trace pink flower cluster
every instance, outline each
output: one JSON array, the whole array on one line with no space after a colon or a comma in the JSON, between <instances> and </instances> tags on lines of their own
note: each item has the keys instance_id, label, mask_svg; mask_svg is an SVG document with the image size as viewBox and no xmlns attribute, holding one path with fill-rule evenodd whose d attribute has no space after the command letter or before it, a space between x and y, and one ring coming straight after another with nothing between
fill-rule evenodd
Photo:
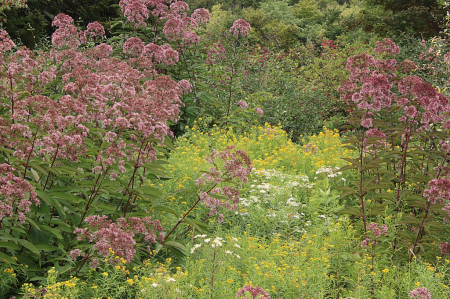
<instances>
[{"instance_id":1,"label":"pink flower cluster","mask_svg":"<svg viewBox=\"0 0 450 299\"><path fill-rule=\"evenodd\" d=\"M252 297L250 298L263 299L270 299L270 295L263 289L261 287L249 285L247 285L242 288L236 293L236 298L251 299L244 296L247 291Z\"/></svg>"},{"instance_id":2,"label":"pink flower cluster","mask_svg":"<svg viewBox=\"0 0 450 299\"><path fill-rule=\"evenodd\" d=\"M450 255L450 243L446 242L442 242L444 243L440 243L441 254L442 253L444 255Z\"/></svg>"},{"instance_id":3,"label":"pink flower cluster","mask_svg":"<svg viewBox=\"0 0 450 299\"><path fill-rule=\"evenodd\" d=\"M247 36L249 34L250 28L251 28L249 23L242 19L235 20L232 26L229 31L231 32L237 37L239 34L243 36Z\"/></svg>"},{"instance_id":4,"label":"pink flower cluster","mask_svg":"<svg viewBox=\"0 0 450 299\"><path fill-rule=\"evenodd\" d=\"M199 24L206 24L210 18L209 12L203 8L195 10L191 17L188 17L186 13L189 9L188 4L182 1L176 1L171 4L169 10L161 16L161 19L168 19L164 25L163 31L166 37L170 41L181 41L181 47L185 46L190 47L199 43L200 38L195 31Z\"/></svg>"},{"instance_id":5,"label":"pink flower cluster","mask_svg":"<svg viewBox=\"0 0 450 299\"><path fill-rule=\"evenodd\" d=\"M86 43L87 38L85 32L79 31L77 27L73 24L74 22L71 17L61 13L57 15L51 25L59 28L53 33L52 38L52 44L58 48L61 48L65 46L69 48L76 48L82 44Z\"/></svg>"},{"instance_id":6,"label":"pink flower cluster","mask_svg":"<svg viewBox=\"0 0 450 299\"><path fill-rule=\"evenodd\" d=\"M338 87L338 91L343 93L340 98L350 104L356 104L358 108L366 112L361 121L362 126L369 129L373 127L372 114L384 108L390 107L395 104L404 107L404 115L398 119L402 122L408 122L412 124L421 124L417 131L429 130L431 123L444 123L444 127L450 128L450 122L445 123L445 116L450 107L448 98L438 92L428 83L416 76L408 76L401 80L391 81L396 75L397 68L395 59L379 59L375 60L373 56L363 53L354 56L348 59L346 67L350 72L350 76L348 81L344 82ZM390 39L386 39L382 42L377 42L377 47L374 52L389 54L388 55L398 54L399 48ZM401 63L398 69L409 72L416 67L414 63L410 62ZM393 87L397 84L399 93L393 92Z\"/></svg>"},{"instance_id":7,"label":"pink flower cluster","mask_svg":"<svg viewBox=\"0 0 450 299\"><path fill-rule=\"evenodd\" d=\"M221 60L225 59L226 50L225 49L222 44L218 43L214 43L209 49L207 54L208 58L207 57L206 63L212 65L216 64Z\"/></svg>"},{"instance_id":8,"label":"pink flower cluster","mask_svg":"<svg viewBox=\"0 0 450 299\"><path fill-rule=\"evenodd\" d=\"M40 203L32 186L25 179L18 177L14 174L14 169L9 165L4 163L0 165L0 222L5 217L14 217L17 213L17 218L20 223L22 223L26 220L25 216L30 210L31 204L39 205Z\"/></svg>"},{"instance_id":9,"label":"pink flower cluster","mask_svg":"<svg viewBox=\"0 0 450 299\"><path fill-rule=\"evenodd\" d=\"M147 6L146 0L120 0L119 4L125 17L126 17L130 23L134 23L134 27L140 27L138 26L146 27L146 23L143 21L148 18L150 12Z\"/></svg>"},{"instance_id":10,"label":"pink flower cluster","mask_svg":"<svg viewBox=\"0 0 450 299\"><path fill-rule=\"evenodd\" d=\"M92 175L108 177L113 181L119 172L125 172L125 162L138 168L157 159L155 146L163 145L165 137L172 134L167 121L177 122L182 93L188 93L192 86L185 80L175 81L169 76L159 74L153 63L172 64L178 61L178 53L168 45L143 45L136 39L125 42L125 50L137 56L124 60L110 56L113 48L105 43L86 50L78 48L86 36L96 37L104 34L104 28L97 22L90 24L85 32L79 31L73 24L73 18L60 13L54 20L53 25L59 27L52 38L56 47L48 55L42 53L38 58L28 49L22 48L3 60L4 72L8 75L0 86L8 100L2 103L8 111L0 117L0 142L14 157L16 164L30 172L30 161L46 161L46 167L55 167L68 162L77 162L81 157L87 163L91 162ZM5 217L13 217L23 223L32 203L40 204L32 186L14 170L15 165L1 164L0 169L0 221ZM114 234L131 242L137 226L125 228L115 223L109 223L103 237L94 232L90 233L97 242L96 249L102 253L106 244L119 248L119 252L130 258L133 251L111 241ZM59 97L50 97L42 94L43 88L54 79L59 80L62 85ZM0 31L0 46L2 51L10 50L14 45L4 31ZM45 190L52 187L55 176L50 172L43 175L42 183ZM149 230L144 237L151 244L156 238ZM87 152L92 145L103 147L97 152ZM13 86L20 85L24 88L17 91Z\"/></svg>"},{"instance_id":11,"label":"pink flower cluster","mask_svg":"<svg viewBox=\"0 0 450 299\"><path fill-rule=\"evenodd\" d=\"M82 249L75 249L71 251L70 251L69 255L72 260L75 261L76 261L77 257L81 256L83 257L84 255L81 250Z\"/></svg>"},{"instance_id":12,"label":"pink flower cluster","mask_svg":"<svg viewBox=\"0 0 450 299\"><path fill-rule=\"evenodd\" d=\"M248 104L244 101L243 100L239 101L236 105L243 108L244 109L248 108Z\"/></svg>"},{"instance_id":13,"label":"pink flower cluster","mask_svg":"<svg viewBox=\"0 0 450 299\"><path fill-rule=\"evenodd\" d=\"M110 247L115 253L115 254L124 258L129 262L133 261L136 251L136 235L141 235L144 240L149 244L156 243L157 239L162 243L164 239L164 235L162 234L163 228L158 220L151 220L151 217L137 218L138 217L119 218L115 224L112 220L108 220L106 215L100 216L94 215L86 218L84 221L90 225L86 228L76 228L73 233L77 235L77 239L81 241L88 239L93 245L93 249L97 251L100 256L108 257ZM70 253L72 258L81 255L81 251L75 251ZM151 251L148 245L147 250ZM155 233L159 235L157 237Z\"/></svg>"},{"instance_id":14,"label":"pink flower cluster","mask_svg":"<svg viewBox=\"0 0 450 299\"><path fill-rule=\"evenodd\" d=\"M104 36L105 32L104 28L99 22L95 21L95 22L88 24L87 29L85 32L86 35L88 36L88 35L92 37L99 36L101 37Z\"/></svg>"},{"instance_id":15,"label":"pink flower cluster","mask_svg":"<svg viewBox=\"0 0 450 299\"><path fill-rule=\"evenodd\" d=\"M65 95L57 101L39 94L15 100L13 113L14 125L4 119L0 119L0 141L9 148L14 149L14 155L22 161L41 155L47 154L53 158L68 159L74 162L86 152L85 138L93 139L88 127L93 124L104 130L137 130L142 133L139 140L152 137L163 141L165 136L171 134L167 121L176 121L181 103L180 96L190 90L191 86L187 81L183 80L177 83L168 76L159 76L152 66L154 61L173 65L178 59L178 53L171 49L169 45L159 46L151 44L145 47L136 37L125 42L124 49L142 55L127 62L106 56L113 51L109 45L102 44L84 53L78 49L69 49L51 52L52 57L58 62L62 63L61 67L66 73L62 76ZM124 160L131 160L137 165L154 161L156 154L150 143L145 146L136 145L120 133L112 137L104 138L108 146L99 153L95 160L97 165L92 166L96 173L113 174L110 168L119 166L122 173ZM21 58L9 63L9 68L13 75L25 77L37 69L37 62L30 57L27 51L21 49L13 57ZM56 67L39 72L34 82L44 85L59 75ZM69 16L59 15L55 18L54 25L69 27L73 21ZM33 137L28 123L33 123L48 134ZM113 132L105 132L105 137ZM37 87L30 86L30 91ZM17 140L18 136L26 139ZM92 28L100 29L97 25Z\"/></svg>"},{"instance_id":16,"label":"pink flower cluster","mask_svg":"<svg viewBox=\"0 0 450 299\"><path fill-rule=\"evenodd\" d=\"M204 174L196 180L196 185L205 185L209 183L215 183L216 185L221 182L231 180L236 181L240 184L244 184L248 182L248 176L252 170L251 162L247 155L241 150L234 150L235 146L229 146L219 153L215 150L211 153L206 160L214 166L209 169L209 172ZM227 186L222 188L216 188L211 190L210 194L206 192L201 192L199 196L203 204L210 209L210 216L216 215L219 207L224 207L231 210L237 210L239 201L239 190ZM220 159L223 165L220 170L217 166L216 159ZM222 201L220 197L213 195L222 195Z\"/></svg>"},{"instance_id":17,"label":"pink flower cluster","mask_svg":"<svg viewBox=\"0 0 450 299\"><path fill-rule=\"evenodd\" d=\"M2 52L9 51L14 47L16 46L13 41L9 38L8 34L5 30L1 29L0 30L0 54L2 54Z\"/></svg>"},{"instance_id":18,"label":"pink flower cluster","mask_svg":"<svg viewBox=\"0 0 450 299\"><path fill-rule=\"evenodd\" d=\"M377 41L376 44L377 45L374 51L376 53L384 53L391 56L394 54L399 54L400 50L399 46L397 46L390 38L386 38L382 41Z\"/></svg>"},{"instance_id":19,"label":"pink flower cluster","mask_svg":"<svg viewBox=\"0 0 450 299\"><path fill-rule=\"evenodd\" d=\"M210 14L207 10L203 8L199 8L199 9L194 10L193 14L190 16L194 19L197 24L206 24L210 19Z\"/></svg>"},{"instance_id":20,"label":"pink flower cluster","mask_svg":"<svg viewBox=\"0 0 450 299\"><path fill-rule=\"evenodd\" d=\"M261 108L256 107L255 110L257 114L261 117L264 112L263 111Z\"/></svg>"},{"instance_id":21,"label":"pink flower cluster","mask_svg":"<svg viewBox=\"0 0 450 299\"><path fill-rule=\"evenodd\" d=\"M373 241L373 245L375 245L379 244L378 239L381 235L385 235L386 236L388 235L387 230L388 232L388 227L385 225L384 224L380 226L379 227L377 223L370 223L368 227L367 228L368 231L371 231L372 235L376 238ZM369 238L364 238L366 239L362 242L361 247L367 247L370 243L372 240Z\"/></svg>"},{"instance_id":22,"label":"pink flower cluster","mask_svg":"<svg viewBox=\"0 0 450 299\"><path fill-rule=\"evenodd\" d=\"M430 293L426 287L419 287L421 288L417 288L411 291L409 295L410 295L410 298L426 299L430 299L432 298L431 291Z\"/></svg>"},{"instance_id":23,"label":"pink flower cluster","mask_svg":"<svg viewBox=\"0 0 450 299\"><path fill-rule=\"evenodd\" d=\"M439 178L441 179L437 179L431 180L428 184L429 188L424 190L423 196L429 199L428 200L428 201L435 205L439 200L439 203L444 204L445 201L450 199L450 180L446 178Z\"/></svg>"}]
</instances>

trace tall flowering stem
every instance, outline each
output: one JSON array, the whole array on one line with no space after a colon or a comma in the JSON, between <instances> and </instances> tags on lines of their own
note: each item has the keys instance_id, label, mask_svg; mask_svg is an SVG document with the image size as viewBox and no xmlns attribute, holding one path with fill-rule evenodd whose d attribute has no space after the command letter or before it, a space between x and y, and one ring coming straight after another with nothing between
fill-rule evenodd
<instances>
[{"instance_id":1,"label":"tall flowering stem","mask_svg":"<svg viewBox=\"0 0 450 299\"><path fill-rule=\"evenodd\" d=\"M176 229L185 219L199 203L203 203L206 207L210 209L209 217L213 216L218 214L220 208L224 208L236 211L238 207L239 197L239 190L228 186L220 187L217 185L229 182L236 182L239 186L248 182L248 175L252 172L252 167L249 157L241 150L236 150L234 146L228 146L220 152L214 151L208 156L207 160L212 166L209 171L197 179L196 184L199 186L204 186L211 185L206 191L198 190L197 200L191 207L178 221L169 233L165 236L164 241L168 239ZM223 213L218 216L218 222L223 222ZM219 163L222 164L221 168Z\"/></svg>"},{"instance_id":2,"label":"tall flowering stem","mask_svg":"<svg viewBox=\"0 0 450 299\"><path fill-rule=\"evenodd\" d=\"M439 248L431 243L439 245L447 238L446 211L443 207L450 198L450 193L446 193L446 184L441 182L443 173L446 177L450 172L447 156L450 148L450 122L447 116L450 111L449 100L421 78L412 74L414 67L410 61L398 63L393 56L399 53L399 47L388 38L377 43L372 55L365 53L349 58L347 65L350 78L339 86L341 97L353 111L347 127L353 131L354 136L347 138L348 146L358 153L358 159L346 159L351 163L343 169L358 171L357 189L347 186L342 188L345 192L341 197L347 197L348 207L344 212L361 217L365 242L369 241L370 232L375 229L366 223L389 223L392 241L378 244L392 254L392 259L402 261L411 257L410 252L431 258L437 255Z\"/></svg>"},{"instance_id":3,"label":"tall flowering stem","mask_svg":"<svg viewBox=\"0 0 450 299\"><path fill-rule=\"evenodd\" d=\"M186 2L173 0L120 0L119 5L123 13L122 21L112 21L112 27L122 25L124 34L110 43L105 37L106 31L102 24L95 21L82 30L69 15L61 14L55 16L52 25L56 29L51 38L53 46L48 53L35 53L25 47L17 48L5 31L0 29L0 65L3 80L0 80L0 89L4 91L0 96L0 240L8 244L0 249L0 258L35 265L29 268L30 276L42 276L45 269L58 261L72 273L85 275L87 266L95 268L113 252L126 263L134 263L136 256L147 256L163 246L170 248L174 232L198 204L204 204L209 210L209 217L216 217L222 222L221 209L236 209L239 201L239 191L229 185L229 181L244 183L251 170L250 162L244 152L231 148L213 153L210 158L212 165L209 174L199 179L198 200L173 228L164 228L157 219L150 218L149 212L141 208L140 201L148 200L152 203L164 194L151 184L165 175L162 159L173 135L169 126L179 122L180 114L192 90L199 101L196 67L201 64L205 73L213 64L223 62L224 48L217 44L214 50L203 48L208 42L200 43L200 35L209 19L209 13L201 8L189 16ZM248 34L249 26L242 20L235 24L229 36ZM207 51L209 62L189 63L190 58ZM179 59L184 59L185 70ZM183 79L189 76L193 82Z\"/></svg>"},{"instance_id":4,"label":"tall flowering stem","mask_svg":"<svg viewBox=\"0 0 450 299\"><path fill-rule=\"evenodd\" d=\"M178 122L182 96L193 88L187 80L174 80L164 68L174 66L178 61L178 52L156 36L148 43L136 36L127 38L120 47L106 43L104 26L97 22L89 24L85 30L78 29L70 15L58 14L52 24L56 28L52 38L53 47L49 53L34 53L25 47L17 48L4 30L0 30L0 65L4 80L0 80L0 87L4 92L0 97L0 237L13 245L0 248L0 256L12 261L11 256L17 257L20 261L35 262L43 267L30 267L37 273L59 259L71 256L75 271L84 271L83 266L87 262L95 268L97 258L106 256L105 248L112 248L128 262L132 262L142 244L147 244L147 251L152 251L157 243L163 243L164 230L158 221L145 217L136 219L128 213L136 211L136 200L159 198L162 192L148 185L147 176L164 173L162 165L158 160L161 151L169 144L168 137L173 136L168 124ZM196 20L186 17L187 4L181 1L158 1L122 0L119 5L132 28L131 33L146 27L148 21L166 28L154 34L165 33L168 40L181 37L185 43L195 42L196 38L192 31L195 21L203 25L207 17L204 11L196 12ZM170 26L172 20L181 20L184 24L179 28Z\"/></svg>"}]
</instances>

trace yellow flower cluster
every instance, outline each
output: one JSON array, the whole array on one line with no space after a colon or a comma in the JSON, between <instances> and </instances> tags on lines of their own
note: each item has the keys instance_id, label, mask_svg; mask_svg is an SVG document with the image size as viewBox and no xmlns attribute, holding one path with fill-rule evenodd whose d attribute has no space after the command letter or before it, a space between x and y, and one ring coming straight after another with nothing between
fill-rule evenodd
<instances>
[{"instance_id":1,"label":"yellow flower cluster","mask_svg":"<svg viewBox=\"0 0 450 299\"><path fill-rule=\"evenodd\" d=\"M176 179L178 188L185 188L187 182L195 180L198 176L198 172L207 170L210 166L204 159L213 149L220 150L228 146L233 145L245 152L251 160L254 168L258 170L269 169L277 169L286 173L311 175L322 166L340 167L347 163L340 158L351 155L349 150L342 147L341 139L337 131L333 131L324 127L324 131L319 134L303 140L303 145L293 143L281 126L272 126L266 123L262 126L253 125L248 133L236 134L232 127L221 129L215 127L204 133L195 124L192 128L188 128L185 136L178 139L176 150L168 160L172 163L169 167L170 175Z\"/></svg>"}]
</instances>

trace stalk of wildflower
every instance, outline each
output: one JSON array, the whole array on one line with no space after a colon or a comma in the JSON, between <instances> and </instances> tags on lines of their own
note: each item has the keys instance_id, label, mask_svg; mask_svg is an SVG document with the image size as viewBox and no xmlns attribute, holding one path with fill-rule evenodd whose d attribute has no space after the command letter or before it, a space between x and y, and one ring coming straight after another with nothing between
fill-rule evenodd
<instances>
[{"instance_id":1,"label":"stalk of wildflower","mask_svg":"<svg viewBox=\"0 0 450 299\"><path fill-rule=\"evenodd\" d=\"M231 251L241 247L237 243L238 239L234 238L230 238L233 242L227 243L227 241L222 238L217 236L213 239L204 234L205 235L197 235L193 237L193 240L197 240L201 242L196 244L190 250L191 256L195 251L201 250L200 255L208 258L209 263L207 263L211 265L211 268L207 270L210 271L210 298L214 298L214 290L216 278L219 273L223 268L219 266L223 264L223 261L220 259L231 257L240 258L240 256Z\"/></svg>"},{"instance_id":2,"label":"stalk of wildflower","mask_svg":"<svg viewBox=\"0 0 450 299\"><path fill-rule=\"evenodd\" d=\"M246 154L241 150L231 151L236 147L232 146L229 146L219 153L215 150L205 159L214 166L210 168L209 172L204 174L196 180L196 185L205 185L212 182L212 186L203 192L199 189L198 199L191 207L178 221L169 233L165 236L164 241L169 237L199 203L203 202L205 206L210 208L209 217L217 214L219 207L224 207L231 210L237 209L237 204L239 201L239 191L230 187L216 188L219 183L230 181L236 181L239 185L244 184L248 181L248 176L252 169L250 160ZM222 202L216 197L218 196L213 197L208 194L220 194L228 201ZM220 170L216 165L216 159L219 159L223 161L223 166ZM223 221L223 215L219 215L219 221Z\"/></svg>"},{"instance_id":3,"label":"stalk of wildflower","mask_svg":"<svg viewBox=\"0 0 450 299\"><path fill-rule=\"evenodd\" d=\"M426 219L430 210L431 205L436 203L439 200L442 205L446 199L447 201L450 197L450 182L447 178L440 179L441 171L444 170L444 164L450 152L450 148L445 147L446 153L445 159L442 160L442 164L437 167L438 171L436 179L429 181L428 185L429 189L425 189L423 195L424 197L428 198L428 202L425 209L425 215L422 220L418 228L416 237L414 241L412 251L413 255L414 255L417 245L424 233L423 227ZM441 249L441 253L445 253L442 249L442 242L440 245ZM444 206L443 210L446 211L446 206ZM410 262L412 258L410 254ZM420 247L417 250L419 253ZM446 218L444 216L444 223Z\"/></svg>"},{"instance_id":4,"label":"stalk of wildflower","mask_svg":"<svg viewBox=\"0 0 450 299\"><path fill-rule=\"evenodd\" d=\"M233 81L235 77L236 69L236 62L237 49L238 43L234 43L232 62L230 66L230 71L229 80L228 87L229 85L228 103L226 117L228 118L230 113L231 105L231 101L233 86ZM238 40L240 34L242 37L247 36L250 30L250 24L244 20L240 19L237 19L233 24L229 31L233 33L233 34Z\"/></svg>"},{"instance_id":5,"label":"stalk of wildflower","mask_svg":"<svg viewBox=\"0 0 450 299\"><path fill-rule=\"evenodd\" d=\"M397 182L395 188L395 197L392 196L395 206L395 214L399 214L404 200L404 195L410 191L405 188L407 180L416 180L416 178L407 178L406 170L410 167L415 167L407 157L412 147L424 151L429 147L434 145L435 141L419 137L418 133L431 130L433 124L440 125L446 130L450 125L445 119L445 115L450 109L448 98L436 92L432 86L419 77L410 75L402 79L396 77L396 59L379 59L375 60L373 56L363 53L348 59L347 68L350 72L349 80L339 86L339 91L343 93L342 99L355 107L356 114L360 119L359 123L361 132L358 147L360 155L357 168L360 172L358 196L360 197L364 231L367 232L365 199L369 192L376 193L364 185L363 181L373 174L378 176L379 193L383 193L379 167L390 169L391 163L385 161L386 165L378 165L369 171L365 168L370 160L377 161L378 151L383 156L395 149L394 139L401 137L397 164L393 166L396 171L395 175ZM390 56L398 53L399 49L390 39L377 43L376 52L386 56ZM412 244L415 249L424 232L423 226L425 219L420 219ZM382 116L381 111L387 111L390 118L391 128L380 126L380 122L376 120L376 116ZM442 143L438 147L447 152L448 144L439 137L436 141ZM428 217L429 202L423 210ZM415 215L418 207L412 206L412 215ZM424 175L426 167L420 167L419 172ZM414 143L414 138L420 138L418 147ZM394 237L394 249L398 245L397 237ZM416 191L417 196L421 193L420 183ZM400 125L401 129L394 129L396 123ZM396 85L398 92L392 90ZM401 109L392 109L397 107ZM369 143L372 148L368 147Z\"/></svg>"},{"instance_id":6,"label":"stalk of wildflower","mask_svg":"<svg viewBox=\"0 0 450 299\"><path fill-rule=\"evenodd\" d=\"M87 31L81 32L73 24L73 19L68 16L61 14L56 16L53 25L59 27L52 38L55 48L51 52L51 58L59 67L53 67L42 71L37 61L45 63L46 55L34 61L29 50L22 49L11 56L9 64L2 56L1 65L8 70L11 99L9 106L10 118L6 112L0 120L1 131L0 136L1 143L8 150L14 150L12 163L25 166L24 177L32 166L35 170L39 165L35 163L30 166L30 159L47 161L50 168L56 168L68 162L77 162L81 159L92 162L92 174L95 184L87 191L85 206L80 207L81 220L74 225L80 226L101 191L103 183L106 179L115 180L118 172L125 172L125 160L133 161L135 169L142 169L145 163L156 161L155 138L163 144L165 135L171 135L166 120L176 121L181 104L180 95L189 89L189 83L185 81L176 82L165 76L160 76L152 69L153 79L140 84L147 77L145 72L124 61L120 62L115 58L111 58L112 48L105 44L83 51L77 47L85 42L86 36L91 37L102 36L105 29L98 23L89 24ZM14 181L18 184L22 183L9 173L15 168L11 168L0 176L9 190L1 190L9 193L0 202L9 215L11 203L22 203L16 210L20 212L18 220L22 223L25 218L23 211L28 211L30 205L26 198L26 192L30 191L31 202L38 204L33 188L23 187L23 200L15 199L11 202L8 196L13 195ZM39 93L55 77L62 81L64 95L56 101ZM33 173L36 182L43 185L42 192L52 189L58 179L54 172L43 173L39 176ZM137 55L140 63L148 63L146 48L136 47L138 40L130 40L125 49L131 48L130 54ZM7 37L5 32L1 31L1 51L9 51L15 45ZM170 47L162 47L166 56L158 62L172 64L176 56ZM15 95L16 86L26 88L31 96L19 97ZM97 145L101 150L93 154L87 152L86 141ZM132 200L130 195L127 200L124 214L131 210ZM136 187L134 174L129 185L132 189ZM93 133L90 128L104 130L101 134ZM52 207L50 219L54 217L55 207ZM27 124L33 124L36 129L31 134L31 127ZM135 130L135 134L128 134L129 130ZM29 80L19 81L20 77ZM139 157L133 156L136 150ZM116 104L110 106L109 100ZM141 144L140 148L135 144Z\"/></svg>"},{"instance_id":7,"label":"stalk of wildflower","mask_svg":"<svg viewBox=\"0 0 450 299\"><path fill-rule=\"evenodd\" d=\"M368 226L368 230L374 238L372 239L368 238L366 233L366 237L364 240L361 245L361 247L368 247L370 243L372 249L371 256L371 269L372 273L374 271L375 253L375 249L376 247L379 243L379 238L382 234L383 235L387 236L388 234L387 229L388 231L388 227L384 224L380 226L376 223L371 222ZM372 281L372 289L371 291L373 296L374 290L373 279Z\"/></svg>"}]
</instances>

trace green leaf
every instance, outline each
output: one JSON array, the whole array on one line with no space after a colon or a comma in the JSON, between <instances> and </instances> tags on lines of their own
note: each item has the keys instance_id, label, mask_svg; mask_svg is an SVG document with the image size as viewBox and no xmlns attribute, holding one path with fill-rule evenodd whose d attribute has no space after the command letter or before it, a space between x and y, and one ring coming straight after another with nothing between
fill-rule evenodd
<instances>
[{"instance_id":1,"label":"green leaf","mask_svg":"<svg viewBox=\"0 0 450 299\"><path fill-rule=\"evenodd\" d=\"M416 224L417 226L418 222L418 219L415 217L411 215L404 214L403 216L402 214L402 223Z\"/></svg>"},{"instance_id":2,"label":"green leaf","mask_svg":"<svg viewBox=\"0 0 450 299\"><path fill-rule=\"evenodd\" d=\"M30 225L31 225L36 229L40 231L41 230L37 224L32 219L28 217L26 217L26 222L30 223Z\"/></svg>"},{"instance_id":3,"label":"green leaf","mask_svg":"<svg viewBox=\"0 0 450 299\"><path fill-rule=\"evenodd\" d=\"M166 241L164 244L167 246L171 246L176 248L182 252L184 253L186 250L185 246L182 244L178 242L174 241Z\"/></svg>"},{"instance_id":4,"label":"green leaf","mask_svg":"<svg viewBox=\"0 0 450 299\"><path fill-rule=\"evenodd\" d=\"M342 194L341 194L339 198L343 198L353 194L357 194L357 192L353 190L348 190L350 191L347 191Z\"/></svg>"},{"instance_id":5,"label":"green leaf","mask_svg":"<svg viewBox=\"0 0 450 299\"><path fill-rule=\"evenodd\" d=\"M336 190L349 191L354 191L356 192L354 188L347 186L342 186L335 188Z\"/></svg>"},{"instance_id":6,"label":"green leaf","mask_svg":"<svg viewBox=\"0 0 450 299\"><path fill-rule=\"evenodd\" d=\"M55 205L55 203L53 199L46 193L48 192L37 190L35 190L36 193L38 197L44 201L46 203L51 206ZM62 207L58 202L58 206L62 208Z\"/></svg>"},{"instance_id":7,"label":"green leaf","mask_svg":"<svg viewBox=\"0 0 450 299\"><path fill-rule=\"evenodd\" d=\"M393 172L389 170L383 169L378 169L377 172L381 174L386 174L391 176L395 176L397 175Z\"/></svg>"},{"instance_id":8,"label":"green leaf","mask_svg":"<svg viewBox=\"0 0 450 299\"><path fill-rule=\"evenodd\" d=\"M42 229L47 231L51 233L59 239L63 239L63 238L59 230L58 229L47 226L43 226L45 225L41 226Z\"/></svg>"},{"instance_id":9,"label":"green leaf","mask_svg":"<svg viewBox=\"0 0 450 299\"><path fill-rule=\"evenodd\" d=\"M405 231L398 231L397 234L402 237L406 239L408 241L412 242L413 240L413 238L409 232Z\"/></svg>"},{"instance_id":10,"label":"green leaf","mask_svg":"<svg viewBox=\"0 0 450 299\"><path fill-rule=\"evenodd\" d=\"M367 211L366 214L368 217L369 215L376 216L382 214L385 208L384 206L379 206L375 207Z\"/></svg>"},{"instance_id":11,"label":"green leaf","mask_svg":"<svg viewBox=\"0 0 450 299\"><path fill-rule=\"evenodd\" d=\"M405 198L406 201L424 201L424 197L420 195L417 195L413 194L415 195L410 195L406 197Z\"/></svg>"},{"instance_id":12,"label":"green leaf","mask_svg":"<svg viewBox=\"0 0 450 299\"><path fill-rule=\"evenodd\" d=\"M367 190L371 191L369 190L380 189L387 189L392 185L385 183L381 183L383 184L378 184L369 186L368 185Z\"/></svg>"},{"instance_id":13,"label":"green leaf","mask_svg":"<svg viewBox=\"0 0 450 299\"><path fill-rule=\"evenodd\" d=\"M162 196L162 192L158 189L150 186L141 186L137 188L134 188L133 191L133 195L135 191L136 192L145 196L150 197L154 199L157 199L161 197Z\"/></svg>"},{"instance_id":14,"label":"green leaf","mask_svg":"<svg viewBox=\"0 0 450 299\"><path fill-rule=\"evenodd\" d=\"M146 212L133 212L131 213L127 213L126 216L127 220L130 217L147 217L148 215L148 213Z\"/></svg>"},{"instance_id":15,"label":"green leaf","mask_svg":"<svg viewBox=\"0 0 450 299\"><path fill-rule=\"evenodd\" d=\"M32 252L37 255L40 255L40 252L33 244L26 240L20 239L16 239L17 243L18 243Z\"/></svg>"},{"instance_id":16,"label":"green leaf","mask_svg":"<svg viewBox=\"0 0 450 299\"><path fill-rule=\"evenodd\" d=\"M13 250L19 250L20 248L16 243L10 242L0 242L0 248L7 248Z\"/></svg>"},{"instance_id":17,"label":"green leaf","mask_svg":"<svg viewBox=\"0 0 450 299\"><path fill-rule=\"evenodd\" d=\"M228 198L227 196L220 194L209 194L209 196L213 198L227 200Z\"/></svg>"},{"instance_id":18,"label":"green leaf","mask_svg":"<svg viewBox=\"0 0 450 299\"><path fill-rule=\"evenodd\" d=\"M52 98L50 99L56 100L62 97L63 96L65 95L63 94L54 94L48 97Z\"/></svg>"},{"instance_id":19,"label":"green leaf","mask_svg":"<svg viewBox=\"0 0 450 299\"><path fill-rule=\"evenodd\" d=\"M39 183L39 174L32 168L31 167L31 172L36 183Z\"/></svg>"},{"instance_id":20,"label":"green leaf","mask_svg":"<svg viewBox=\"0 0 450 299\"><path fill-rule=\"evenodd\" d=\"M55 270L59 273L57 274L63 274L68 271L72 268L72 265L70 263L65 265L66 266L60 266L59 263L56 262L54 266L55 266Z\"/></svg>"},{"instance_id":21,"label":"green leaf","mask_svg":"<svg viewBox=\"0 0 450 299\"><path fill-rule=\"evenodd\" d=\"M68 227L72 227L70 225L61 220L55 219L50 219L49 221L48 219L48 224L52 224L60 226Z\"/></svg>"},{"instance_id":22,"label":"green leaf","mask_svg":"<svg viewBox=\"0 0 450 299\"><path fill-rule=\"evenodd\" d=\"M391 199L391 200L395 198L396 195L394 193L382 192L381 193L377 193L371 198L376 199Z\"/></svg>"},{"instance_id":23,"label":"green leaf","mask_svg":"<svg viewBox=\"0 0 450 299\"><path fill-rule=\"evenodd\" d=\"M205 224L199 221L193 219L187 218L185 218L183 222L185 222L194 227L200 233L202 233L208 230L208 226Z\"/></svg>"},{"instance_id":24,"label":"green leaf","mask_svg":"<svg viewBox=\"0 0 450 299\"><path fill-rule=\"evenodd\" d=\"M357 215L361 213L361 210L355 207L351 207L349 208L345 208L337 212L340 214Z\"/></svg>"},{"instance_id":25,"label":"green leaf","mask_svg":"<svg viewBox=\"0 0 450 299\"><path fill-rule=\"evenodd\" d=\"M51 252L52 251L58 250L58 247L48 244L35 244L35 247L40 250L43 251Z\"/></svg>"},{"instance_id":26,"label":"green leaf","mask_svg":"<svg viewBox=\"0 0 450 299\"><path fill-rule=\"evenodd\" d=\"M52 188L49 193L52 197L53 198L58 198L71 203L74 204L79 204L79 203L84 201L85 200L81 198L72 194L68 193L57 192L53 192L53 188Z\"/></svg>"},{"instance_id":27,"label":"green leaf","mask_svg":"<svg viewBox=\"0 0 450 299\"><path fill-rule=\"evenodd\" d=\"M180 262L181 261L186 257L186 251L184 250L179 249L178 247L172 246L167 246L177 258ZM167 244L168 242L172 242L170 241L169 241L165 243Z\"/></svg>"},{"instance_id":28,"label":"green leaf","mask_svg":"<svg viewBox=\"0 0 450 299\"><path fill-rule=\"evenodd\" d=\"M176 211L169 207L164 205L156 204L151 206L153 207L152 208L156 210L163 211L170 213L176 216L177 218L178 216L178 215Z\"/></svg>"}]
</instances>

